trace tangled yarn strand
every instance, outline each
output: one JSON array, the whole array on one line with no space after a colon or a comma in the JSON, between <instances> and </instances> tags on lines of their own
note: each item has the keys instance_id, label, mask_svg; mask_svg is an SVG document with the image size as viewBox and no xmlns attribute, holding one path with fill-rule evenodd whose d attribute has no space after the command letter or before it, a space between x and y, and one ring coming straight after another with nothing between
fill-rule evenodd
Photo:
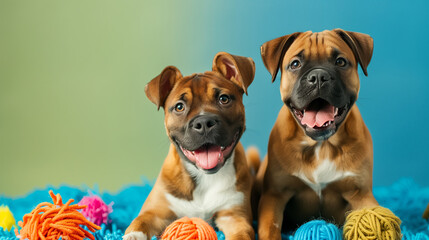
<instances>
[{"instance_id":1,"label":"tangled yarn strand","mask_svg":"<svg viewBox=\"0 0 429 240\"><path fill-rule=\"evenodd\" d=\"M60 194L54 195L52 191L49 192L54 204L45 202L38 205L31 213L24 215L23 220L17 224L22 228L19 232L15 228L15 233L19 239L44 240L52 240L61 238L66 240L83 240L84 238L95 239L93 235L88 231L94 232L100 229L100 227L86 219L78 210L85 208L85 206L71 205L71 203L75 200L71 199L65 204L63 204ZM89 231L84 229L80 226L83 225L87 227Z\"/></svg>"}]
</instances>

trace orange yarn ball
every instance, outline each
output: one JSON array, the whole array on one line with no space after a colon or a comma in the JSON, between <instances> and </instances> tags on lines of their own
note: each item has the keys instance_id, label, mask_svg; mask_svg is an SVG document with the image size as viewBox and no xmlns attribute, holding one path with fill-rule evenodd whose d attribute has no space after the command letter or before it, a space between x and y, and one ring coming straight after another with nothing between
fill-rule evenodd
<instances>
[{"instance_id":1,"label":"orange yarn ball","mask_svg":"<svg viewBox=\"0 0 429 240\"><path fill-rule=\"evenodd\" d=\"M88 220L77 210L80 210L86 208L86 206L79 206L76 204L71 204L74 200L72 199L68 200L66 204L63 204L61 194L54 194L51 189L49 193L52 199L53 204L46 202L41 203L30 213L24 215L23 220L18 223L21 228L20 232L15 228L15 234L19 239L42 240L58 240L60 237L65 240L82 240L88 238L92 240L96 238L90 233L101 229L101 228ZM86 226L89 230L86 230L81 226Z\"/></svg>"},{"instance_id":2,"label":"orange yarn ball","mask_svg":"<svg viewBox=\"0 0 429 240\"><path fill-rule=\"evenodd\" d=\"M192 218L184 217L177 220L168 226L165 230L162 236L162 240L217 240L217 236L214 230L208 223L203 220L199 218Z\"/></svg>"}]
</instances>

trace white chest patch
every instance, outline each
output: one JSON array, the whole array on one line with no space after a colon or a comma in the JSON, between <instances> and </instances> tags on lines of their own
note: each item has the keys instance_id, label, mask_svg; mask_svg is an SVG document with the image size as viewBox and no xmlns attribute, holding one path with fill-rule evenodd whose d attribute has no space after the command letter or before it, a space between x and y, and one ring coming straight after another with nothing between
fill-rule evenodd
<instances>
[{"instance_id":1,"label":"white chest patch","mask_svg":"<svg viewBox=\"0 0 429 240\"><path fill-rule=\"evenodd\" d=\"M236 174L233 161L234 159L234 152L222 168L216 174L207 174L195 168L192 164L185 162L185 167L196 180L196 187L193 192L193 199L189 201L185 199L178 198L166 192L166 197L170 204L170 209L180 218L185 216L192 217L198 217L210 222L211 218L217 211L230 208L237 205L241 205L244 200L244 193L236 191Z\"/></svg>"},{"instance_id":2,"label":"white chest patch","mask_svg":"<svg viewBox=\"0 0 429 240\"><path fill-rule=\"evenodd\" d=\"M335 163L329 159L325 159L319 163L319 164L312 173L312 177L313 181L311 181L307 175L302 171L292 174L298 177L303 181L310 187L318 194L319 198L322 198L321 192L327 185L331 183L342 179L348 177L357 175L352 172L348 171L341 171L337 170L337 167Z\"/></svg>"}]
</instances>

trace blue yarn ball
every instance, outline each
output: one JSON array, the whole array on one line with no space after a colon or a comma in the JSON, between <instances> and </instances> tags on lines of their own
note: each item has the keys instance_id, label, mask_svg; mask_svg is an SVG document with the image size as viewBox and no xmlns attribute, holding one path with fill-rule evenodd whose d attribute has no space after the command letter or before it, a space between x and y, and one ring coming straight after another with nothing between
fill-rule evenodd
<instances>
[{"instance_id":1,"label":"blue yarn ball","mask_svg":"<svg viewBox=\"0 0 429 240\"><path fill-rule=\"evenodd\" d=\"M327 222L323 220L313 220L304 224L298 228L294 235L294 240L317 240L315 239L322 240L341 240L342 236L341 232L336 225Z\"/></svg>"}]
</instances>

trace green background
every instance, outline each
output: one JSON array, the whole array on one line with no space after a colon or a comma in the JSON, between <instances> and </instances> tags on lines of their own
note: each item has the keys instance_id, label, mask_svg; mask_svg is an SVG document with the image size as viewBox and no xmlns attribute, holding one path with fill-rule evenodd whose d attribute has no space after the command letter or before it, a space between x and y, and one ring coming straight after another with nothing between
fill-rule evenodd
<instances>
[{"instance_id":1,"label":"green background","mask_svg":"<svg viewBox=\"0 0 429 240\"><path fill-rule=\"evenodd\" d=\"M114 192L128 184L136 184L156 178L169 147L163 124L163 111L157 109L144 95L144 86L168 65L176 65L184 75L210 70L213 56L220 51L254 58L256 66L255 80L248 89L249 95L244 98L247 128L241 140L244 146L255 145L265 154L269 134L281 105L278 80L271 85L271 77L261 61L259 49L264 42L280 36L298 31L318 31L337 28L366 33L374 37L375 49L366 78L360 70L361 90L357 103L374 140L374 185L388 185L402 177L411 177L419 184L428 185L429 154L425 120L428 119L429 85L427 78L427 63L429 35L429 2L424 0L404 2L387 0L373 1L313 0L309 1L275 0L219 0L215 1L189 0L37 0L32 1L0 0L0 193L13 196L25 194L35 188L64 184L97 188Z\"/></svg>"},{"instance_id":2,"label":"green background","mask_svg":"<svg viewBox=\"0 0 429 240\"><path fill-rule=\"evenodd\" d=\"M180 32L174 25L199 27L193 19L179 17L187 6L175 0L168 3L161 1L148 2L144 1L0 1L0 162L0 192L9 195L21 195L36 187L43 187L47 184L57 185L61 184L82 185L115 191L125 184L141 182L141 177L154 180L168 150L169 142L164 132L162 111L157 112L155 107L144 96L144 85L159 73L163 67L173 63L184 69L194 67L202 69L210 66L210 59L199 66L199 61L189 62L181 61L191 47L201 44L196 40L188 41L187 34ZM199 56L203 52L193 54Z\"/></svg>"}]
</instances>

